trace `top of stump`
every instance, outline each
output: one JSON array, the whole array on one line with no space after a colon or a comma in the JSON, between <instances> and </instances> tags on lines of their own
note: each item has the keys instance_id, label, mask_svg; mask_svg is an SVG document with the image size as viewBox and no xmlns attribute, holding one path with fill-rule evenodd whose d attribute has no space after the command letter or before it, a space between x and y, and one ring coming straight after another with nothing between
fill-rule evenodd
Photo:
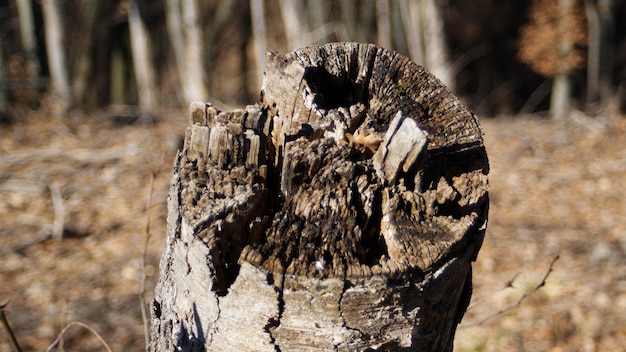
<instances>
[{"instance_id":1,"label":"top of stump","mask_svg":"<svg viewBox=\"0 0 626 352\"><path fill-rule=\"evenodd\" d=\"M215 172L215 162L205 165L207 178L241 185L242 196L232 206L219 208L225 214L213 216L217 200L199 189L189 202L203 207L186 212L192 223L208 242L213 243L230 234L214 228L208 232L201 227L218 218L246 224L227 228L250 232L222 249L226 251L238 246L239 262L246 261L270 271L312 277L366 277L374 275L394 275L417 270L423 272L436 270L438 265L468 251L475 257L484 237L488 207L487 178L489 167L478 119L438 79L404 56L369 44L333 43L300 49L285 55L269 53L260 104L239 112L221 113L205 106L192 107L192 124L209 126L211 139L216 138L215 130L224 130L226 143L233 138L255 135L261 146L254 162L247 156L221 157ZM190 165L211 153L209 134L197 133L186 141L186 156L193 155ZM362 148L353 136L381 142L377 148ZM199 148L206 151L204 156L191 151ZM250 153L243 142L242 153ZM203 147L187 147L194 143Z\"/></svg>"}]
</instances>

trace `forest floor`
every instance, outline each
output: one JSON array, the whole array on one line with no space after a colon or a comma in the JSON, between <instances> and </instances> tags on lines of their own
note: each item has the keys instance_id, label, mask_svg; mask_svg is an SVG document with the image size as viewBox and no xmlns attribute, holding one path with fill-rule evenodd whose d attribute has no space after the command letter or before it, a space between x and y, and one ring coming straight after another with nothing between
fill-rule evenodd
<instances>
[{"instance_id":1,"label":"forest floor","mask_svg":"<svg viewBox=\"0 0 626 352\"><path fill-rule=\"evenodd\" d=\"M157 124L128 123L103 116L69 116L63 122L37 111L10 125L0 125L0 304L6 304L6 316L24 350L45 351L69 322L80 321L86 325L72 325L63 336L64 350L103 351L102 344L87 327L98 333L114 351L145 350L145 336L141 312L142 256L147 235L145 301L151 300L165 238L166 199L171 168L187 124L186 112L166 112ZM490 220L485 241L474 268L474 300L457 332L455 351L620 351L626 344L626 118L594 119L576 115L566 122L556 122L531 116L482 120L490 163ZM0 331L0 352L12 351L6 331Z\"/></svg>"}]
</instances>

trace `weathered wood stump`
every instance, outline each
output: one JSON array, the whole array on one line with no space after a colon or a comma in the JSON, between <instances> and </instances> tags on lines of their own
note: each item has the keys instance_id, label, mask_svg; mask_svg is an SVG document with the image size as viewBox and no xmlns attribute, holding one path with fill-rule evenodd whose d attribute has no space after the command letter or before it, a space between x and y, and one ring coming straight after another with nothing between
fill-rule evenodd
<instances>
[{"instance_id":1,"label":"weathered wood stump","mask_svg":"<svg viewBox=\"0 0 626 352\"><path fill-rule=\"evenodd\" d=\"M168 233L152 310L152 351L355 351L394 350L451 351L455 330L467 307L471 293L471 264L477 256L486 228L488 209L487 177L489 166L477 118L436 78L401 55L368 44L336 43L297 50L285 56L270 53L259 104L230 112L219 112L209 104L193 104L184 146L175 162L168 203Z\"/></svg>"}]
</instances>

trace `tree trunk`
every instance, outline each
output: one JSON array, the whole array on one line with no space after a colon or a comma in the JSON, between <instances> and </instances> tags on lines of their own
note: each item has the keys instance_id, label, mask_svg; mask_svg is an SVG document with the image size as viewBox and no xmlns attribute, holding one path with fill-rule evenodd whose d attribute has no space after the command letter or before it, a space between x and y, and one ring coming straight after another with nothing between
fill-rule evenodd
<instances>
[{"instance_id":1,"label":"tree trunk","mask_svg":"<svg viewBox=\"0 0 626 352\"><path fill-rule=\"evenodd\" d=\"M130 39L134 70L138 93L139 106L143 114L151 114L157 105L154 67L151 58L150 39L140 12L139 0L130 0L130 6L128 15Z\"/></svg>"},{"instance_id":2,"label":"tree trunk","mask_svg":"<svg viewBox=\"0 0 626 352\"><path fill-rule=\"evenodd\" d=\"M81 26L77 28L80 32L77 36L77 42L72 46L74 58L72 65L73 69L71 73L72 80L71 89L74 102L78 105L82 105L89 90L94 88L90 86L89 80L92 69L92 56L92 47L95 28L94 28L97 15L101 10L100 1L94 0L87 2L81 2L76 4L80 10L81 20Z\"/></svg>"},{"instance_id":3,"label":"tree trunk","mask_svg":"<svg viewBox=\"0 0 626 352\"><path fill-rule=\"evenodd\" d=\"M595 0L585 0L585 8L588 31L587 67L586 100L588 104L596 101L599 95L600 79L600 54L602 45L601 41L602 37L601 32L600 22Z\"/></svg>"},{"instance_id":4,"label":"tree trunk","mask_svg":"<svg viewBox=\"0 0 626 352\"><path fill-rule=\"evenodd\" d=\"M37 46L35 25L31 0L17 0L16 4L18 12L20 36L22 47L27 62L28 70L28 78L34 81L40 78L40 66L37 54ZM33 85L30 89L30 95L31 95L29 103L35 106L38 99L38 93L37 88Z\"/></svg>"},{"instance_id":5,"label":"tree trunk","mask_svg":"<svg viewBox=\"0 0 626 352\"><path fill-rule=\"evenodd\" d=\"M208 94L205 82L205 71L203 62L202 41L202 35L198 20L198 11L196 1L167 0L167 25L170 41L175 55L176 65L179 73L181 89L183 93L183 99L186 104L206 98Z\"/></svg>"},{"instance_id":6,"label":"tree trunk","mask_svg":"<svg viewBox=\"0 0 626 352\"><path fill-rule=\"evenodd\" d=\"M305 46L304 37L309 31L308 20L305 12L306 8L304 5L297 1L287 0L280 0L279 2L281 15L283 20L284 30L287 42L287 47L291 50Z\"/></svg>"},{"instance_id":7,"label":"tree trunk","mask_svg":"<svg viewBox=\"0 0 626 352\"><path fill-rule=\"evenodd\" d=\"M152 308L152 351L265 351L388 350L452 351L454 333L471 297L471 263L476 257L486 229L488 207L487 176L489 167L478 120L439 80L403 56L371 45L348 43L337 43L301 49L287 55L269 54L260 104L231 112L219 112L209 104L194 103L183 149L176 158L168 201L168 234Z\"/></svg>"},{"instance_id":8,"label":"tree trunk","mask_svg":"<svg viewBox=\"0 0 626 352\"><path fill-rule=\"evenodd\" d=\"M454 77L449 60L445 37L443 16L438 4L435 0L421 0L423 15L422 19L423 29L423 37L425 48L425 54L424 58L426 67L435 75L441 79L451 90L455 91L455 82Z\"/></svg>"},{"instance_id":9,"label":"tree trunk","mask_svg":"<svg viewBox=\"0 0 626 352\"><path fill-rule=\"evenodd\" d=\"M249 6L250 6L251 27L253 46L253 53L255 65L255 79L253 82L260 84L264 72L265 64L265 54L267 50L267 43L265 21L265 0L250 0Z\"/></svg>"},{"instance_id":10,"label":"tree trunk","mask_svg":"<svg viewBox=\"0 0 626 352\"><path fill-rule=\"evenodd\" d=\"M9 122L11 118L9 111L8 89L6 84L0 84L0 123ZM1 44L0 46L0 82L7 81L5 70L4 55L3 49Z\"/></svg>"},{"instance_id":11,"label":"tree trunk","mask_svg":"<svg viewBox=\"0 0 626 352\"><path fill-rule=\"evenodd\" d=\"M600 0L598 4L598 12L601 31L600 48L600 70L599 74L600 78L600 98L602 102L608 101L613 91L613 76L615 60L615 50L614 46L615 26L614 10L615 2L614 0Z\"/></svg>"},{"instance_id":12,"label":"tree trunk","mask_svg":"<svg viewBox=\"0 0 626 352\"><path fill-rule=\"evenodd\" d=\"M60 8L58 0L42 0L42 7L45 30L46 48L51 79L51 100L53 112L58 115L64 115L68 110L71 104L69 77L66 65L66 60L63 40L64 36L63 31L63 26L60 14Z\"/></svg>"},{"instance_id":13,"label":"tree trunk","mask_svg":"<svg viewBox=\"0 0 626 352\"><path fill-rule=\"evenodd\" d=\"M404 31L409 54L414 61L423 65L436 76L451 90L455 90L455 82L453 69L449 61L449 57L445 39L444 26L444 21L441 9L438 6L436 1L430 0L411 1L405 0L397 1L400 13L400 18Z\"/></svg>"},{"instance_id":14,"label":"tree trunk","mask_svg":"<svg viewBox=\"0 0 626 352\"><path fill-rule=\"evenodd\" d=\"M170 45L174 54L180 85L183 95L181 100L189 104L193 101L187 87L186 80L188 76L186 72L186 68L185 64L187 59L185 51L184 30L182 22L182 17L181 0L165 0L166 10L166 21ZM193 82L188 86L194 86Z\"/></svg>"},{"instance_id":15,"label":"tree trunk","mask_svg":"<svg viewBox=\"0 0 626 352\"><path fill-rule=\"evenodd\" d=\"M406 38L410 58L417 63L424 64L424 40L422 33L421 4L420 2L405 0L401 0L397 2L400 9L403 26L405 27Z\"/></svg>"},{"instance_id":16,"label":"tree trunk","mask_svg":"<svg viewBox=\"0 0 626 352\"><path fill-rule=\"evenodd\" d=\"M378 45L389 50L392 48L391 33L391 29L389 9L390 5L388 0L377 0L376 6L377 20L376 22L378 39Z\"/></svg>"},{"instance_id":17,"label":"tree trunk","mask_svg":"<svg viewBox=\"0 0 626 352\"><path fill-rule=\"evenodd\" d=\"M368 42L376 40L374 33L375 27L370 24L376 20L376 16L377 0L362 0L357 3L353 0L340 0L341 22L345 29L346 35L345 33L346 40L361 42Z\"/></svg>"},{"instance_id":18,"label":"tree trunk","mask_svg":"<svg viewBox=\"0 0 626 352\"><path fill-rule=\"evenodd\" d=\"M556 120L561 120L566 118L569 112L569 102L571 91L571 85L570 76L572 69L566 59L571 53L573 49L573 43L567 34L570 30L568 21L569 13L571 12L573 0L558 0L559 17L558 20L558 47L560 62L560 67L553 81L550 105L550 110L552 118Z\"/></svg>"}]
</instances>

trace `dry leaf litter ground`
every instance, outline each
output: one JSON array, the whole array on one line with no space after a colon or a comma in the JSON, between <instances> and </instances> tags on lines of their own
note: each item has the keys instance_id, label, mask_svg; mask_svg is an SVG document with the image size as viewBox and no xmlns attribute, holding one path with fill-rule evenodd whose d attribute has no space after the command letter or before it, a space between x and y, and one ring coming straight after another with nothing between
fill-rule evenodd
<instances>
[{"instance_id":1,"label":"dry leaf litter ground","mask_svg":"<svg viewBox=\"0 0 626 352\"><path fill-rule=\"evenodd\" d=\"M161 122L154 124L116 125L111 119L91 116L71 117L62 122L37 112L12 125L0 125L0 304L9 301L6 314L24 350L44 351L68 322L81 321L97 331L114 351L144 350L144 333L140 309L141 262L147 218L146 208L151 174L156 172L151 213L151 236L147 253L147 300L151 299L165 234L165 205L172 162L187 123L186 111L164 113ZM534 117L482 119L491 167L490 183L491 211L487 235L474 270L474 301L457 333L456 351L621 351L626 345L626 119L592 119L578 116L566 122L555 122ZM65 351L103 351L102 346L90 331L75 325L64 336ZM55 219L54 189L60 192L63 208L64 237L60 240L52 238ZM516 307L496 315L538 285L556 255L560 256L543 286ZM11 351L5 330L0 333L0 352Z\"/></svg>"}]
</instances>

